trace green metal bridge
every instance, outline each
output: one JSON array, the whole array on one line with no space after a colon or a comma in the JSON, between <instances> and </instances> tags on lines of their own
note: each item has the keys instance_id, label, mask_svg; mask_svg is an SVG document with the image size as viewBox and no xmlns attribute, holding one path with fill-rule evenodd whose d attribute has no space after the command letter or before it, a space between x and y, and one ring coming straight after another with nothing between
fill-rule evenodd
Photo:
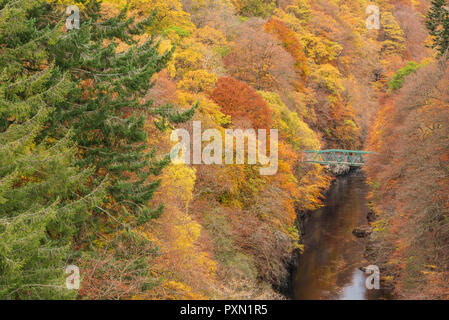
<instances>
[{"instance_id":1,"label":"green metal bridge","mask_svg":"<svg viewBox=\"0 0 449 320\"><path fill-rule=\"evenodd\" d=\"M304 151L305 155L305 159L303 159L303 162L310 163L314 163L327 165L332 164L345 165L355 167L360 167L366 164L365 156L369 154L373 154L373 152L365 151L342 150L336 149L332 149L328 150L324 150L312 151L313 150Z\"/></svg>"}]
</instances>

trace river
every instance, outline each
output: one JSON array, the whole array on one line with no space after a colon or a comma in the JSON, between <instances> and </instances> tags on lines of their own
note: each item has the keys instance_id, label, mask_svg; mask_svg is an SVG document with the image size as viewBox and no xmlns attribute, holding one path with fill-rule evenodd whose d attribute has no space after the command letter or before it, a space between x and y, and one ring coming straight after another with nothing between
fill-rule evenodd
<instances>
[{"instance_id":1,"label":"river","mask_svg":"<svg viewBox=\"0 0 449 320\"><path fill-rule=\"evenodd\" d=\"M370 265L363 257L366 240L357 238L352 234L352 230L359 226L367 225L367 215L369 211L366 198L368 187L365 180L365 176L362 170L356 170L347 175L337 178L327 193L324 207L308 214L304 223L305 234L303 240L305 247L304 253L300 255L297 268L293 271L292 280L292 298L302 300L330 299L343 300L368 300L381 298L381 293L376 290L368 290L365 286L366 274L358 268Z\"/></svg>"}]
</instances>

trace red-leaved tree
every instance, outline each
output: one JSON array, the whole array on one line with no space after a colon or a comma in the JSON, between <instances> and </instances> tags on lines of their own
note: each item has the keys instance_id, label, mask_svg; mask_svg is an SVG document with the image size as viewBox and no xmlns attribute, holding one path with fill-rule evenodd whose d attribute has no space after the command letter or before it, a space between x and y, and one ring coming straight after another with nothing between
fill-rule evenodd
<instances>
[{"instance_id":1,"label":"red-leaved tree","mask_svg":"<svg viewBox=\"0 0 449 320\"><path fill-rule=\"evenodd\" d=\"M252 87L231 77L221 77L218 81L215 89L209 97L222 108L222 112L230 116L234 125L243 124L245 120L249 121L253 128L269 129L271 122L271 111L266 102L257 93Z\"/></svg>"}]
</instances>

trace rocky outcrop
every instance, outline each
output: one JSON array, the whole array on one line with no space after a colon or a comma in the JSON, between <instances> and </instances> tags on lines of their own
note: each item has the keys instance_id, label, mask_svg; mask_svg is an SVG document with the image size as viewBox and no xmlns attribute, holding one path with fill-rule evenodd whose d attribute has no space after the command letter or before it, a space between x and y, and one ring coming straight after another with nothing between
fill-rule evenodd
<instances>
[{"instance_id":1,"label":"rocky outcrop","mask_svg":"<svg viewBox=\"0 0 449 320\"><path fill-rule=\"evenodd\" d=\"M376 216L375 212L371 209L368 213L367 215L367 219L369 223L373 222L377 219Z\"/></svg>"},{"instance_id":2,"label":"rocky outcrop","mask_svg":"<svg viewBox=\"0 0 449 320\"><path fill-rule=\"evenodd\" d=\"M372 232L372 228L368 226L364 226L356 228L352 231L352 233L353 235L359 238L363 238L369 236Z\"/></svg>"},{"instance_id":3,"label":"rocky outcrop","mask_svg":"<svg viewBox=\"0 0 449 320\"><path fill-rule=\"evenodd\" d=\"M326 170L332 173L333 175L338 176L344 175L350 172L350 167L346 165L332 164L330 164L325 166Z\"/></svg>"}]
</instances>

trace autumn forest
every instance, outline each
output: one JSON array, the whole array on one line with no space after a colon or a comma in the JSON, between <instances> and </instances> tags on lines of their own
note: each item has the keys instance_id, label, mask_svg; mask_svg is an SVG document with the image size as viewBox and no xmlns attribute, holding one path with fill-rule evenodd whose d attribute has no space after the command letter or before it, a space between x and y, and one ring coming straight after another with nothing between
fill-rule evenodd
<instances>
[{"instance_id":1,"label":"autumn forest","mask_svg":"<svg viewBox=\"0 0 449 320\"><path fill-rule=\"evenodd\" d=\"M445 0L19 0L0 0L0 299L159 300L287 300L294 259L307 259L303 218L326 206L328 192L342 176L361 171L368 192L362 196L369 209L368 237L354 241L363 241L365 260L380 269L380 285L387 290L389 299L449 300L449 2ZM263 174L262 162L225 162L214 148L212 163L189 161L173 161L173 147L178 141L175 132L195 132L195 123L220 135L236 129L268 133L266 140L271 161L276 154L276 173ZM303 161L310 150L369 150L362 168ZM189 142L180 155L196 148ZM231 145L231 157L239 151ZM203 135L200 146L208 145ZM250 151L240 154L249 159Z\"/></svg>"}]
</instances>

